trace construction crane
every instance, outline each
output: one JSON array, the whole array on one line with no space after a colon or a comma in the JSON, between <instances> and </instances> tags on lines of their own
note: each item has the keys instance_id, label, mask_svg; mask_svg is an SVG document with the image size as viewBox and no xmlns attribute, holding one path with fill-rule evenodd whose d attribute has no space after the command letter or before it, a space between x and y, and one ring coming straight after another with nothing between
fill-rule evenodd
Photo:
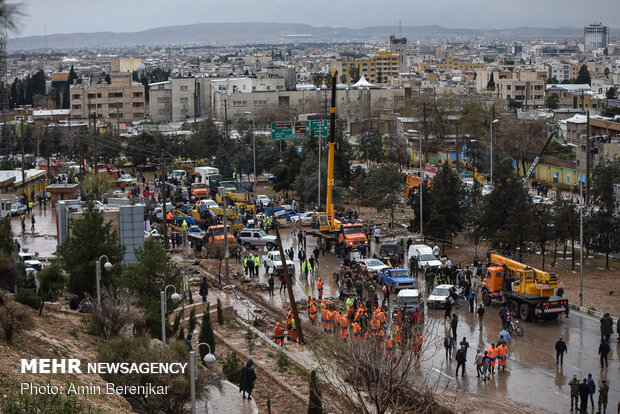
<instances>
[{"instance_id":1,"label":"construction crane","mask_svg":"<svg viewBox=\"0 0 620 414\"><path fill-rule=\"evenodd\" d=\"M547 147L556 134L557 134L558 130L556 129L549 137L538 155L534 160L530 166L525 176L523 177L522 182L525 184L527 184L529 178L535 169L539 161Z\"/></svg>"}]
</instances>

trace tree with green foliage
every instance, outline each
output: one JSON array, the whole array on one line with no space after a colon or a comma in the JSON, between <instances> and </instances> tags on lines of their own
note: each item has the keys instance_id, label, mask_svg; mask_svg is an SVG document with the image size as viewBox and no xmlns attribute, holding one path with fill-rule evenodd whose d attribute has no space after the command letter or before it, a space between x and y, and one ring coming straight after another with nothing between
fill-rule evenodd
<instances>
[{"instance_id":1,"label":"tree with green foliage","mask_svg":"<svg viewBox=\"0 0 620 414\"><path fill-rule=\"evenodd\" d=\"M247 345L250 356L252 356L253 351L255 347L255 341L258 336L256 333L255 334L249 326L244 334L244 337L246 341L246 345Z\"/></svg>"},{"instance_id":2,"label":"tree with green foliage","mask_svg":"<svg viewBox=\"0 0 620 414\"><path fill-rule=\"evenodd\" d=\"M348 75L350 80L351 80L352 85L359 81L360 77L360 74L359 67L354 65L351 65L348 71Z\"/></svg>"},{"instance_id":3,"label":"tree with green foliage","mask_svg":"<svg viewBox=\"0 0 620 414\"><path fill-rule=\"evenodd\" d=\"M617 213L619 202L614 191L614 185L620 182L620 161L616 160L604 160L595 167L592 172L592 196L591 200L593 204L597 205L600 209L592 215L592 223L595 229L593 243L594 247L600 252L606 253L606 269L609 269L609 253L620 250L620 220Z\"/></svg>"},{"instance_id":4,"label":"tree with green foliage","mask_svg":"<svg viewBox=\"0 0 620 414\"><path fill-rule=\"evenodd\" d=\"M195 307L193 307L190 311L188 322L188 333L193 333L196 327L197 321L195 309Z\"/></svg>"},{"instance_id":5,"label":"tree with green foliage","mask_svg":"<svg viewBox=\"0 0 620 414\"><path fill-rule=\"evenodd\" d=\"M579 214L574 203L559 198L555 200L553 208L552 221L554 229L555 240L562 243L564 247L564 258L566 257L568 240L570 240L572 246L571 250L572 270L575 270L575 241L579 236ZM557 246L554 249L554 262L555 260Z\"/></svg>"},{"instance_id":6,"label":"tree with green foliage","mask_svg":"<svg viewBox=\"0 0 620 414\"><path fill-rule=\"evenodd\" d=\"M456 173L449 166L446 162L434 178L430 198L430 217L424 233L430 237L444 241L451 241L453 237L463 230L464 222L464 210L462 206L464 197L461 181Z\"/></svg>"},{"instance_id":7,"label":"tree with green foliage","mask_svg":"<svg viewBox=\"0 0 620 414\"><path fill-rule=\"evenodd\" d=\"M555 93L551 93L545 100L545 105L550 109L558 109L559 107L559 103L560 99L558 95Z\"/></svg>"},{"instance_id":8,"label":"tree with green foliage","mask_svg":"<svg viewBox=\"0 0 620 414\"><path fill-rule=\"evenodd\" d=\"M495 86L494 73L492 72L488 81L486 89L490 91L494 91L495 90Z\"/></svg>"},{"instance_id":9,"label":"tree with green foliage","mask_svg":"<svg viewBox=\"0 0 620 414\"><path fill-rule=\"evenodd\" d=\"M606 99L616 99L617 95L618 92L616 87L614 86L612 86L606 91L605 96L606 94Z\"/></svg>"},{"instance_id":10,"label":"tree with green foliage","mask_svg":"<svg viewBox=\"0 0 620 414\"><path fill-rule=\"evenodd\" d=\"M380 133L376 129L372 129L361 134L358 140L358 148L360 152L360 157L366 160L369 166L370 161L376 162L380 162L384 159L383 146L383 139Z\"/></svg>"},{"instance_id":11,"label":"tree with green foliage","mask_svg":"<svg viewBox=\"0 0 620 414\"><path fill-rule=\"evenodd\" d=\"M366 184L368 192L365 202L370 206L374 207L380 212L386 210L390 211L391 226L393 226L394 220L394 213L396 208L401 202L404 184L397 166L394 164L380 164L369 169L366 180Z\"/></svg>"},{"instance_id":12,"label":"tree with green foliage","mask_svg":"<svg viewBox=\"0 0 620 414\"><path fill-rule=\"evenodd\" d=\"M59 263L54 260L50 265L43 268L37 275L40 282L38 292L41 299L41 305L39 311L39 316L41 316L45 302L55 301L64 291L66 284L66 278Z\"/></svg>"},{"instance_id":13,"label":"tree with green foliage","mask_svg":"<svg viewBox=\"0 0 620 414\"><path fill-rule=\"evenodd\" d=\"M228 354L224 361L222 368L222 372L228 381L238 385L240 383L240 379L243 366L235 350L232 353Z\"/></svg>"},{"instance_id":14,"label":"tree with green foliage","mask_svg":"<svg viewBox=\"0 0 620 414\"><path fill-rule=\"evenodd\" d=\"M297 146L293 143L287 143L286 147L282 153L280 162L275 166L272 172L275 176L273 183L273 188L275 192L283 192L292 190L300 169L302 159Z\"/></svg>"},{"instance_id":15,"label":"tree with green foliage","mask_svg":"<svg viewBox=\"0 0 620 414\"><path fill-rule=\"evenodd\" d=\"M74 69L73 64L70 69L70 70L67 82L65 85L62 95L62 109L69 109L70 107L70 87L73 83L74 81L78 79L78 77Z\"/></svg>"},{"instance_id":16,"label":"tree with green foliage","mask_svg":"<svg viewBox=\"0 0 620 414\"><path fill-rule=\"evenodd\" d=\"M200 332L198 339L198 343L207 343L211 349L211 353L215 354L215 348L216 346L214 333L210 316L210 307L208 304L202 319ZM199 351L201 359L202 361L207 354L207 350L206 347L200 347Z\"/></svg>"},{"instance_id":17,"label":"tree with green foliage","mask_svg":"<svg viewBox=\"0 0 620 414\"><path fill-rule=\"evenodd\" d=\"M307 411L307 414L324 414L321 389L320 387L316 372L316 370L312 370L311 372L309 384L309 399Z\"/></svg>"},{"instance_id":18,"label":"tree with green foliage","mask_svg":"<svg viewBox=\"0 0 620 414\"><path fill-rule=\"evenodd\" d=\"M520 101L514 100L516 99L509 98L508 101L507 107L509 111L513 112L516 114L518 110L522 108L523 107L523 103Z\"/></svg>"},{"instance_id":19,"label":"tree with green foliage","mask_svg":"<svg viewBox=\"0 0 620 414\"><path fill-rule=\"evenodd\" d=\"M430 206L431 202L431 188L430 184L428 180L424 180L422 187L422 202L423 226L427 225L430 218L431 212ZM413 210L414 214L414 218L410 222L408 229L413 232L420 232L420 210L419 191L414 197L410 197L408 201Z\"/></svg>"},{"instance_id":20,"label":"tree with green foliage","mask_svg":"<svg viewBox=\"0 0 620 414\"><path fill-rule=\"evenodd\" d=\"M69 282L68 287L71 293L80 295L84 292L94 292L96 288L96 262L102 255L106 255L112 264L120 264L123 257L124 247L119 244L118 237L110 222L106 222L102 212L91 202L86 202L83 207L83 213L80 219L75 218L70 220L71 232L68 238L59 246L57 251L63 267L69 275ZM113 271L101 271L101 285L108 285L111 280Z\"/></svg>"},{"instance_id":21,"label":"tree with green foliage","mask_svg":"<svg viewBox=\"0 0 620 414\"><path fill-rule=\"evenodd\" d=\"M465 235L468 240L474 243L475 249L475 257L478 257L478 247L483 239L483 229L482 225L483 213L483 207L482 184L476 179L474 179L473 185L469 190L467 196L467 201L465 217L465 227L466 231Z\"/></svg>"},{"instance_id":22,"label":"tree with green foliage","mask_svg":"<svg viewBox=\"0 0 620 414\"><path fill-rule=\"evenodd\" d=\"M612 117L612 118L617 115L620 115L620 107L615 107L610 106L603 108L601 111L601 115L607 117Z\"/></svg>"},{"instance_id":23,"label":"tree with green foliage","mask_svg":"<svg viewBox=\"0 0 620 414\"><path fill-rule=\"evenodd\" d=\"M591 76L586 65L585 64L580 67L576 80L575 78L575 83L578 84L586 84L591 85Z\"/></svg>"},{"instance_id":24,"label":"tree with green foliage","mask_svg":"<svg viewBox=\"0 0 620 414\"><path fill-rule=\"evenodd\" d=\"M532 210L532 215L533 219L532 228L533 232L532 239L541 253L542 259L542 270L545 271L545 262L548 242L554 239L556 230L553 221L552 213L549 210L545 204L538 204Z\"/></svg>"}]
</instances>

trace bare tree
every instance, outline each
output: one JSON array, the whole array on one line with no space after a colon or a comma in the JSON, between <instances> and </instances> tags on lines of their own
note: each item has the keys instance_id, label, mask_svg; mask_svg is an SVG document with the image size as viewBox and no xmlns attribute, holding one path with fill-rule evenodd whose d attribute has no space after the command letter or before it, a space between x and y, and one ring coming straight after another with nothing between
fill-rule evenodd
<instances>
[{"instance_id":1,"label":"bare tree","mask_svg":"<svg viewBox=\"0 0 620 414\"><path fill-rule=\"evenodd\" d=\"M14 335L33 325L31 323L32 319L29 313L25 309L25 308L12 301L5 301L5 305L0 306L0 326L4 333L4 338L6 342L11 342Z\"/></svg>"},{"instance_id":2,"label":"bare tree","mask_svg":"<svg viewBox=\"0 0 620 414\"><path fill-rule=\"evenodd\" d=\"M523 175L527 170L525 162L533 160L542 148L546 139L545 134L545 124L543 121L531 120L524 120L510 117L501 119L495 138L496 144L500 147L511 157L517 162L517 172L521 171Z\"/></svg>"},{"instance_id":3,"label":"bare tree","mask_svg":"<svg viewBox=\"0 0 620 414\"><path fill-rule=\"evenodd\" d=\"M390 354L383 343L377 341L376 337L362 338L356 343L351 336L346 343L337 334L329 335L311 344L311 348L319 366L319 370L324 380L350 405L327 407L330 412L350 413L352 411L364 414L371 413L382 414L388 412L429 413L452 412L439 405L436 396L438 381L432 382L428 375L419 376L417 368L419 364L431 358L438 348L436 343L426 340L418 347L416 340L420 334L424 337L432 338L432 322L425 325L416 325L401 332L402 344L398 346L394 340L394 350Z\"/></svg>"},{"instance_id":4,"label":"bare tree","mask_svg":"<svg viewBox=\"0 0 620 414\"><path fill-rule=\"evenodd\" d=\"M103 338L110 339L119 336L127 327L132 325L141 318L141 314L135 304L135 297L129 290L123 289L104 288L101 293L101 306L95 308L91 315L92 321L98 331Z\"/></svg>"}]
</instances>

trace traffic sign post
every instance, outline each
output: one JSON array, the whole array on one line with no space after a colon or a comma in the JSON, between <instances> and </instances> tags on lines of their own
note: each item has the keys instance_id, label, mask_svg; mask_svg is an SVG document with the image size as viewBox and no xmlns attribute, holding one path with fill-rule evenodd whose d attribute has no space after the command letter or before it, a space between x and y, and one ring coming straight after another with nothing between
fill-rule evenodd
<instances>
[{"instance_id":1,"label":"traffic sign post","mask_svg":"<svg viewBox=\"0 0 620 414\"><path fill-rule=\"evenodd\" d=\"M282 121L272 122L271 127L272 139L275 140L300 139L308 138L313 135L316 137L326 138L328 135L328 124L327 120L309 120L305 121Z\"/></svg>"}]
</instances>

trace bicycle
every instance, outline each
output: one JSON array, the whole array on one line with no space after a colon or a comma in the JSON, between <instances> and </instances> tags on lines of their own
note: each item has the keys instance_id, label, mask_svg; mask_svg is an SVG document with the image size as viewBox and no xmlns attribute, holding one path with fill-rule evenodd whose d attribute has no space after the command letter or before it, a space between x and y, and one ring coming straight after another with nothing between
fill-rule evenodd
<instances>
[{"instance_id":1,"label":"bicycle","mask_svg":"<svg viewBox=\"0 0 620 414\"><path fill-rule=\"evenodd\" d=\"M519 325L519 321L517 320L511 320L509 323L508 330L511 335L512 335L514 330L518 336L521 337L523 336L524 332L523 328Z\"/></svg>"}]
</instances>

